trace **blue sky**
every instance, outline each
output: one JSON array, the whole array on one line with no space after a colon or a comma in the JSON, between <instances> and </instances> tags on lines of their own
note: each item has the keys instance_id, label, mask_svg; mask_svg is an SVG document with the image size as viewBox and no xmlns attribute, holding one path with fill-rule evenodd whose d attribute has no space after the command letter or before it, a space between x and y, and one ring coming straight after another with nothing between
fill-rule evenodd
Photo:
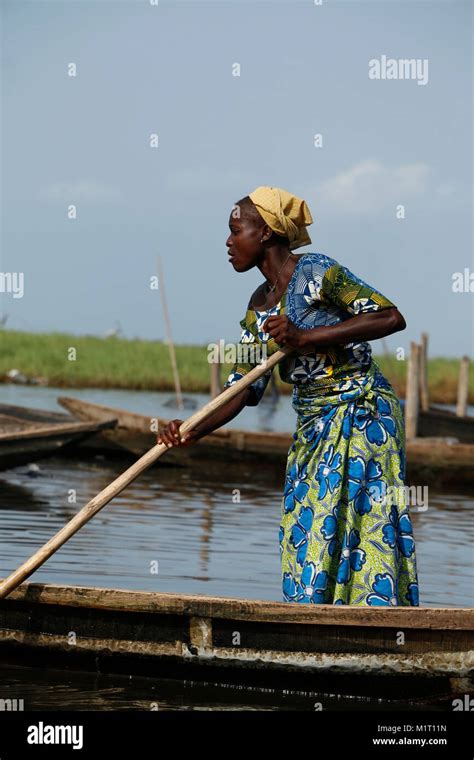
<instances>
[{"instance_id":1,"label":"blue sky","mask_svg":"<svg viewBox=\"0 0 474 760\"><path fill-rule=\"evenodd\" d=\"M175 341L190 343L237 339L249 295L261 280L259 270L237 275L226 257L227 221L233 202L262 184L280 186L306 199L315 221L309 230L313 243L306 250L326 252L385 294L403 313L409 327L387 340L392 351L429 331L431 355L459 356L472 351L472 293L452 293L452 273L474 268L472 253L472 4L454 1L394 2L284 1L220 2L78 1L2 1L2 188L1 271L24 272L24 298L1 295L0 311L8 314L8 328L102 334L119 321L126 337L164 338L164 327L159 296L148 284L161 254ZM428 59L429 81L423 86L412 80L370 80L367 62L382 57ZM67 219L68 205L76 204L77 220ZM158 133L159 148L148 147L151 133ZM323 134L323 147L314 147L314 134ZM405 219L396 219L396 206L405 207ZM77 76L67 76L70 62L76 63ZM232 64L240 63L240 76L232 76Z\"/></svg>"}]
</instances>

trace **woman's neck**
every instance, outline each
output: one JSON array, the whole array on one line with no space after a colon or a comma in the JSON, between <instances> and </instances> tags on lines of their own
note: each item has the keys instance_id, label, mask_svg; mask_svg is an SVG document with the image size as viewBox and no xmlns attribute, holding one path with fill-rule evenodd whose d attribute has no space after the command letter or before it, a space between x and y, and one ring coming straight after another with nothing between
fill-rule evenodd
<instances>
[{"instance_id":1,"label":"woman's neck","mask_svg":"<svg viewBox=\"0 0 474 760\"><path fill-rule=\"evenodd\" d=\"M270 288L276 289L280 281L284 281L288 279L288 273L293 271L297 258L287 246L274 246L266 250L261 260L257 265L268 284Z\"/></svg>"},{"instance_id":2,"label":"woman's neck","mask_svg":"<svg viewBox=\"0 0 474 760\"><path fill-rule=\"evenodd\" d=\"M289 283L293 275L294 270L301 256L292 254L288 259L288 250L287 255L288 261L285 263L284 257L279 265L279 269L283 266L281 273L272 281L267 278L266 282L259 286L253 295L251 303L253 308L260 310L270 309L279 302ZM261 265L258 266L260 270L265 277L265 271ZM272 291L271 286L275 284L276 280L276 286ZM273 272L278 273L278 266Z\"/></svg>"}]
</instances>

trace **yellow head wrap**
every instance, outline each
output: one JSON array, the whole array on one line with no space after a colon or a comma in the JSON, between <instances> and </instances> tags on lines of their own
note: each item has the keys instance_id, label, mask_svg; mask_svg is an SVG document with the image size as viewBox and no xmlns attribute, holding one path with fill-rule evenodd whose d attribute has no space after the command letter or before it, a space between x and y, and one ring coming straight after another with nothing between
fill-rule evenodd
<instances>
[{"instance_id":1,"label":"yellow head wrap","mask_svg":"<svg viewBox=\"0 0 474 760\"><path fill-rule=\"evenodd\" d=\"M306 230L306 225L314 223L311 214L305 201L280 188L265 186L260 186L248 195L267 225L276 233L287 237L289 241L289 246L292 250L312 242Z\"/></svg>"}]
</instances>

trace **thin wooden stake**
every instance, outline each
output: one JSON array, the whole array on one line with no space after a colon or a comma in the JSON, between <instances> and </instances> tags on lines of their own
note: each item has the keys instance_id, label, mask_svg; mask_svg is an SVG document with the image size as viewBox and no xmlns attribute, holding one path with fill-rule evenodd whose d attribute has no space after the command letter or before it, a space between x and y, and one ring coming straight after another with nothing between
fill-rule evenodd
<instances>
[{"instance_id":1,"label":"thin wooden stake","mask_svg":"<svg viewBox=\"0 0 474 760\"><path fill-rule=\"evenodd\" d=\"M165 328L169 350L173 377L175 387L177 406L181 411L184 407L180 383L173 340L172 339L170 322L165 292L163 273L161 263L161 257L158 255L158 277L159 275L158 286L160 291L165 323Z\"/></svg>"},{"instance_id":2,"label":"thin wooden stake","mask_svg":"<svg viewBox=\"0 0 474 760\"><path fill-rule=\"evenodd\" d=\"M162 443L154 446L130 467L83 507L79 512L42 547L4 580L0 584L0 599L5 597L34 572L72 536L98 512L168 450L167 445ZM276 352L263 362L255 367L246 375L231 386L225 389L217 398L212 400L182 423L180 427L180 434L187 432L206 419L214 412L240 393L273 367L292 350L288 348Z\"/></svg>"},{"instance_id":3,"label":"thin wooden stake","mask_svg":"<svg viewBox=\"0 0 474 760\"><path fill-rule=\"evenodd\" d=\"M410 344L410 355L408 361L406 387L405 412L405 422L406 440L410 440L415 438L417 433L418 413L419 405L419 360L421 349L419 345L412 341Z\"/></svg>"},{"instance_id":4,"label":"thin wooden stake","mask_svg":"<svg viewBox=\"0 0 474 760\"><path fill-rule=\"evenodd\" d=\"M220 394L221 390L221 386L220 373L221 365L219 361L211 362L210 367L210 393L211 399L216 398Z\"/></svg>"},{"instance_id":5,"label":"thin wooden stake","mask_svg":"<svg viewBox=\"0 0 474 760\"><path fill-rule=\"evenodd\" d=\"M428 411L429 407L429 399L428 376L427 364L428 344L428 334L424 332L421 335L420 367L419 373L420 385L420 397L421 409L424 411Z\"/></svg>"},{"instance_id":6,"label":"thin wooden stake","mask_svg":"<svg viewBox=\"0 0 474 760\"><path fill-rule=\"evenodd\" d=\"M466 416L467 412L468 391L469 379L469 366L470 362L469 357L465 355L461 359L459 371L458 388L457 398L456 415L460 417Z\"/></svg>"}]
</instances>

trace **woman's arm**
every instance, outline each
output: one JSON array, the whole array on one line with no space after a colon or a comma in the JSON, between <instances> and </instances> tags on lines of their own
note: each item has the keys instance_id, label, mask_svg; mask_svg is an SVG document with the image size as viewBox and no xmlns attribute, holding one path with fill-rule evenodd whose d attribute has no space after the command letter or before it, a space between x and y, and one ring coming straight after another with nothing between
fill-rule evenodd
<instances>
[{"instance_id":1,"label":"woman's arm","mask_svg":"<svg viewBox=\"0 0 474 760\"><path fill-rule=\"evenodd\" d=\"M179 428L183 421L179 419L172 420L167 425L160 433L157 438L157 443L165 443L168 447L184 445L190 445L214 430L221 427L237 416L246 405L253 392L251 388L247 387L243 391L233 398L228 401L224 406L217 410L208 418L196 426L196 428L184 434L182 439L179 434Z\"/></svg>"},{"instance_id":2,"label":"woman's arm","mask_svg":"<svg viewBox=\"0 0 474 760\"><path fill-rule=\"evenodd\" d=\"M266 321L263 329L273 337L279 345L287 345L303 352L309 351L315 348L325 348L336 345L344 345L351 342L368 341L381 338L406 328L406 323L402 315L396 307L392 307L373 312L360 314L333 326L318 327L310 329L300 329L285 316L272 316Z\"/></svg>"}]
</instances>

